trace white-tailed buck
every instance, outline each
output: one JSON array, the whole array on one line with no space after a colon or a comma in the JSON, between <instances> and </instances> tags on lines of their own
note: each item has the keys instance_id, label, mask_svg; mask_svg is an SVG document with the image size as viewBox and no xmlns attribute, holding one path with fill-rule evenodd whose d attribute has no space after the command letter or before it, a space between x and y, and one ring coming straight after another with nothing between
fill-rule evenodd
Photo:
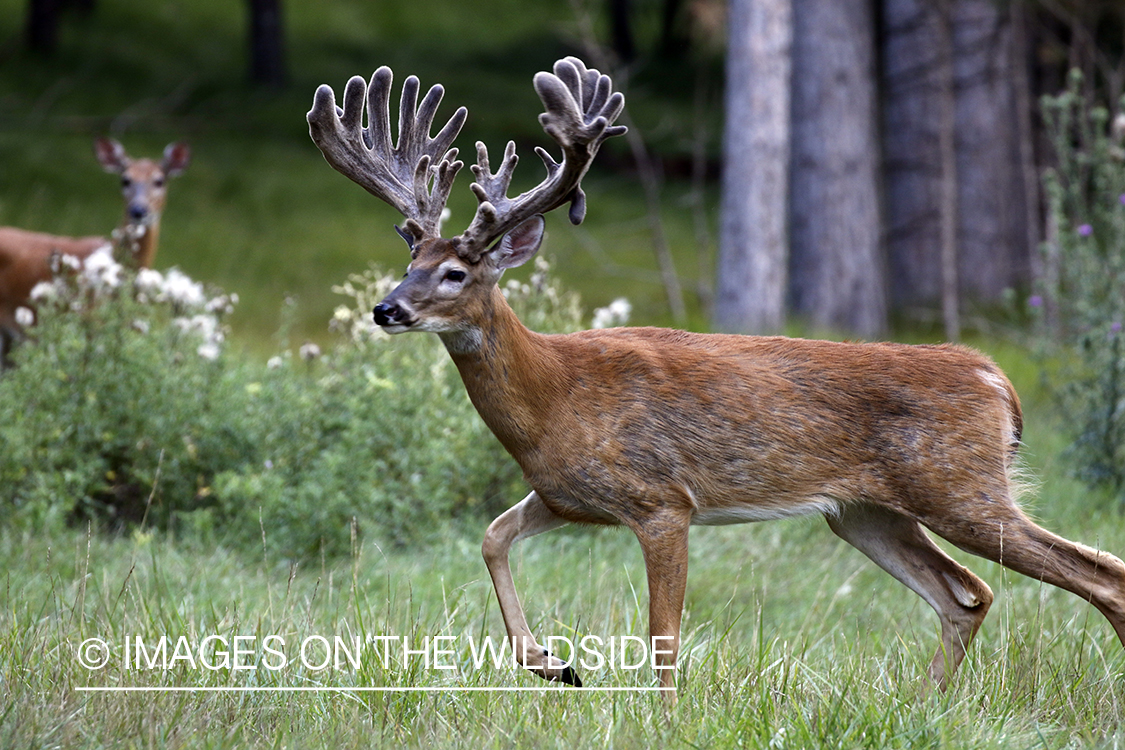
<instances>
[{"instance_id":1,"label":"white-tailed buck","mask_svg":"<svg viewBox=\"0 0 1125 750\"><path fill-rule=\"evenodd\" d=\"M419 80L410 76L402 89L398 143L392 145L389 112L392 72L383 66L370 79L351 78L339 109L329 86L318 87L308 119L312 138L332 166L401 212L411 259L405 279L374 310L375 321L387 332L432 331L442 338L481 417L518 462L533 492L490 524L482 547L508 633L517 643L536 644L513 586L507 555L513 542L571 523L622 524L635 533L643 550L649 589L650 635L656 640L661 685L672 687L687 574L689 527L776 519L803 514L822 514L833 531L933 606L941 623L941 643L928 670L937 685L946 685L994 600L988 585L935 546L925 528L967 551L1068 590L1099 608L1125 643L1125 566L1118 558L1060 538L1032 523L1015 503L1012 474L1022 426L1019 399L1004 374L986 357L963 347L840 343L771 337L702 334L654 328L621 328L542 336L522 326L496 284L504 270L524 263L538 250L545 226L542 214L569 202L572 223L583 219L585 199L579 183L601 143L625 128L611 125L624 106L607 77L569 57L533 79L546 110L539 121L563 151L561 164L538 148L548 173L543 183L515 198L506 196L517 158L511 142L496 173L479 142L472 189L480 203L469 228L452 240L439 237L437 222L461 163L451 145L467 114L460 108L433 139L429 135L443 90L435 85L418 104ZM539 645L515 648L522 665L548 679L580 684L574 670Z\"/></svg>"},{"instance_id":2,"label":"white-tailed buck","mask_svg":"<svg viewBox=\"0 0 1125 750\"><path fill-rule=\"evenodd\" d=\"M19 307L32 307L28 297L37 283L52 280L52 258L70 256L82 261L99 249L110 246L119 262L134 268L150 268L157 249L161 218L166 198L166 179L181 174L190 161L190 149L185 143L172 143L165 148L161 162L145 158L134 160L127 155L122 145L113 139L99 137L94 144L95 155L106 171L120 176L122 195L125 203L123 219L111 238L98 236L67 237L9 227L0 227L0 363L4 360L13 341L22 335L16 313Z\"/></svg>"}]
</instances>

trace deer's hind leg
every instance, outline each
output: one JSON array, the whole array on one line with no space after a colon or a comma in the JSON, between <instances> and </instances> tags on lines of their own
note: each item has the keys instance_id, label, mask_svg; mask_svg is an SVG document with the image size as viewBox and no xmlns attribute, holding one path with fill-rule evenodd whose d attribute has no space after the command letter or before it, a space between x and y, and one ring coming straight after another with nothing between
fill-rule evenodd
<instances>
[{"instance_id":1,"label":"deer's hind leg","mask_svg":"<svg viewBox=\"0 0 1125 750\"><path fill-rule=\"evenodd\" d=\"M965 656L966 649L984 619L993 600L993 593L984 582L937 547L917 522L891 510L862 503L846 506L840 515L826 517L832 531L859 550L887 572L924 599L937 613L941 626L941 643L929 667L929 676L943 690Z\"/></svg>"},{"instance_id":2,"label":"deer's hind leg","mask_svg":"<svg viewBox=\"0 0 1125 750\"><path fill-rule=\"evenodd\" d=\"M1125 646L1125 563L1113 555L1072 542L1035 525L1005 493L997 499L989 495L981 495L976 503L965 513L945 513L921 519L928 528L964 550L1001 564L1031 578L1049 583L1071 592L1092 604L1109 620L1120 640Z\"/></svg>"}]
</instances>

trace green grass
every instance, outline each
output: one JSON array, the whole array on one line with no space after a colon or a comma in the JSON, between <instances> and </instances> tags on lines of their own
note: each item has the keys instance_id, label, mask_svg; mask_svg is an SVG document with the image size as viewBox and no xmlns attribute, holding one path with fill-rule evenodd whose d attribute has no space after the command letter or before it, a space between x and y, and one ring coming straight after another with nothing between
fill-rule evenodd
<instances>
[{"instance_id":1,"label":"green grass","mask_svg":"<svg viewBox=\"0 0 1125 750\"><path fill-rule=\"evenodd\" d=\"M143 534L111 539L79 529L34 533L0 532L0 747L364 747L387 745L430 747L642 747L656 743L698 747L1043 748L1120 746L1125 712L1121 687L1125 655L1108 625L1094 609L1066 593L954 551L990 584L998 598L949 693L926 692L924 671L937 641L937 622L929 608L813 519L692 531L679 706L666 722L658 695L641 693L408 693L348 692L351 687L539 686L546 683L516 670L471 667L466 640L504 634L478 543L483 524L426 549L394 550L363 542L349 561L293 566L285 559L236 553L217 545ZM633 537L622 530L563 530L520 543L512 556L516 581L534 631L541 636L646 635L647 603L641 554ZM1125 519L1066 478L1057 462L1060 440L1032 418L1027 453L1044 486L1034 509L1047 526L1065 535L1118 553L1125 551ZM184 664L169 671L124 669L121 650L127 637L185 636L197 645L205 636L284 637L294 662L279 670L213 671ZM294 645L311 636L405 636L414 647L426 637L452 636L457 647L453 671L426 670L416 658L406 668L365 653L360 669L316 671L299 668ZM333 686L343 692L91 694L78 686ZM117 648L109 668L88 672L77 661L78 645L95 636ZM652 685L651 671L585 670L587 686ZM262 534L270 535L270 518L262 518Z\"/></svg>"}]
</instances>

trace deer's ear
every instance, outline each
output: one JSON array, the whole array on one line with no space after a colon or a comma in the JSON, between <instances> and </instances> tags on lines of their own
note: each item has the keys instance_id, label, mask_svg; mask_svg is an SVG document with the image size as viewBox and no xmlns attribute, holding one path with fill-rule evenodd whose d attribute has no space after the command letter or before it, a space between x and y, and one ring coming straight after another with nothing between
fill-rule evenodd
<instances>
[{"instance_id":1,"label":"deer's ear","mask_svg":"<svg viewBox=\"0 0 1125 750\"><path fill-rule=\"evenodd\" d=\"M413 258L416 242L416 237L412 232L404 229L395 224L394 228L396 232L407 244Z\"/></svg>"},{"instance_id":2,"label":"deer's ear","mask_svg":"<svg viewBox=\"0 0 1125 750\"><path fill-rule=\"evenodd\" d=\"M184 171L190 162L191 156L191 151L189 145L183 142L175 142L167 145L163 153L163 159L162 166L166 175L170 177L178 175Z\"/></svg>"},{"instance_id":3,"label":"deer's ear","mask_svg":"<svg viewBox=\"0 0 1125 750\"><path fill-rule=\"evenodd\" d=\"M123 146L116 140L106 137L102 137L95 140L94 147L96 157L106 172L119 174L127 168L130 162Z\"/></svg>"},{"instance_id":4,"label":"deer's ear","mask_svg":"<svg viewBox=\"0 0 1125 750\"><path fill-rule=\"evenodd\" d=\"M529 260L538 250L542 242L545 226L543 215L534 215L508 232L491 251L492 260L498 270L520 266Z\"/></svg>"}]
</instances>

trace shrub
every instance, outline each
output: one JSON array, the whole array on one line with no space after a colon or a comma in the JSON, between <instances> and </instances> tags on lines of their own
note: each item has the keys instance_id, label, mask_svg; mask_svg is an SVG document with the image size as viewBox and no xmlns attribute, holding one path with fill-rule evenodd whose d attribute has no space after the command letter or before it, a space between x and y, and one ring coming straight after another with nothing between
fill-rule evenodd
<instances>
[{"instance_id":1,"label":"shrub","mask_svg":"<svg viewBox=\"0 0 1125 750\"><path fill-rule=\"evenodd\" d=\"M1045 175L1049 228L1045 252L1042 294L1032 297L1051 356L1050 379L1068 420L1074 425L1077 435L1070 452L1079 476L1091 484L1107 486L1119 494L1125 493L1125 350L1122 327L1125 322L1125 149L1125 101L1115 118L1105 107L1091 106L1083 94L1081 75L1074 73L1066 92L1043 100L1043 112L1058 164Z\"/></svg>"},{"instance_id":2,"label":"shrub","mask_svg":"<svg viewBox=\"0 0 1125 750\"><path fill-rule=\"evenodd\" d=\"M334 342L323 354L313 343L280 353L263 363L225 347L222 319L236 300L204 289L176 271L130 274L117 267L93 274L82 268L36 293L40 317L29 342L15 351L16 368L0 377L0 502L11 522L37 525L87 519L117 530L141 522L172 532L232 543L292 559L348 553L356 532L401 545L425 538L458 517L492 515L516 500L523 489L519 470L475 413L454 366L436 337L420 335L389 337L370 324L370 308L394 281L373 270L352 277L336 290L350 298L333 316ZM523 318L541 331L577 329L580 313L575 296L561 293L549 282L546 265L541 263L528 284L509 282L506 292Z\"/></svg>"},{"instance_id":3,"label":"shrub","mask_svg":"<svg viewBox=\"0 0 1125 750\"><path fill-rule=\"evenodd\" d=\"M186 512L208 504L205 478L214 465L235 460L245 451L241 436L222 424L240 395L228 364L220 357L224 334L221 318L237 300L224 295L206 296L201 286L174 269L166 276L149 270L135 276L124 271L106 252L93 255L82 268L76 264L52 284L40 284L33 292L39 311L39 325L32 331L31 342L14 352L18 367L0 380L0 487L15 515L46 521L92 515L112 522L141 521L150 510L153 522L166 523L170 512Z\"/></svg>"}]
</instances>

